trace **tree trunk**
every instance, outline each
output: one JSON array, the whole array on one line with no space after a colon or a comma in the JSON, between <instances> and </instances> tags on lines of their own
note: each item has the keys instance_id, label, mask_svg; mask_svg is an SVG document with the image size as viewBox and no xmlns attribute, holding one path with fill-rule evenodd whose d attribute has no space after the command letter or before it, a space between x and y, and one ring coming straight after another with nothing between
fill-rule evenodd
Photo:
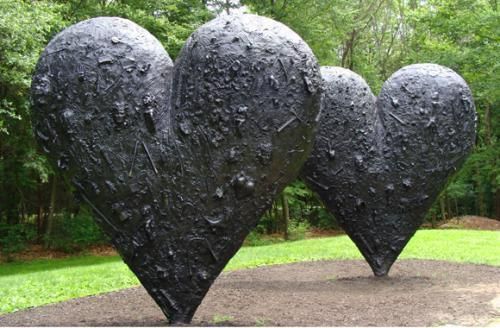
<instances>
[{"instance_id":1,"label":"tree trunk","mask_svg":"<svg viewBox=\"0 0 500 328\"><path fill-rule=\"evenodd\" d=\"M38 243L42 238L43 234L43 217L44 213L43 208L42 187L42 183L38 181L37 192L37 208L38 208L36 220L37 234L37 239Z\"/></svg>"},{"instance_id":2,"label":"tree trunk","mask_svg":"<svg viewBox=\"0 0 500 328\"><path fill-rule=\"evenodd\" d=\"M280 216L279 213L277 201L274 201L273 204L274 213L273 222L273 233L274 233L278 232Z\"/></svg>"},{"instance_id":3,"label":"tree trunk","mask_svg":"<svg viewBox=\"0 0 500 328\"><path fill-rule=\"evenodd\" d=\"M494 202L494 214L496 219L499 220L500 220L500 189L497 189L495 193Z\"/></svg>"},{"instance_id":4,"label":"tree trunk","mask_svg":"<svg viewBox=\"0 0 500 328\"><path fill-rule=\"evenodd\" d=\"M285 240L289 239L288 231L289 213L289 209L288 202L286 196L284 192L281 193L282 211L283 236Z\"/></svg>"},{"instance_id":5,"label":"tree trunk","mask_svg":"<svg viewBox=\"0 0 500 328\"><path fill-rule=\"evenodd\" d=\"M50 237L52 232L54 215L56 202L57 186L57 175L53 174L55 175L52 175L51 194L50 199L49 212L47 218L47 223L46 227L45 240L44 244L45 248L48 248L50 243Z\"/></svg>"},{"instance_id":6,"label":"tree trunk","mask_svg":"<svg viewBox=\"0 0 500 328\"><path fill-rule=\"evenodd\" d=\"M446 220L447 218L445 202L445 194L442 194L439 198L440 207L441 213L441 218L442 220Z\"/></svg>"},{"instance_id":7,"label":"tree trunk","mask_svg":"<svg viewBox=\"0 0 500 328\"><path fill-rule=\"evenodd\" d=\"M448 217L451 219L452 218L455 216L452 211L451 207L451 203L449 195L446 192L445 196L446 195L445 199L446 201L446 205Z\"/></svg>"},{"instance_id":8,"label":"tree trunk","mask_svg":"<svg viewBox=\"0 0 500 328\"><path fill-rule=\"evenodd\" d=\"M476 179L476 186L477 194L476 201L477 205L477 209L476 213L480 216L485 216L485 209L486 207L485 202L485 198L483 190L481 175L481 170L478 163L476 163L475 172L476 176L475 181Z\"/></svg>"},{"instance_id":9,"label":"tree trunk","mask_svg":"<svg viewBox=\"0 0 500 328\"><path fill-rule=\"evenodd\" d=\"M489 104L484 105L484 124L485 130L484 139L484 143L487 145L491 145L492 127L491 129L492 124L491 119L492 121L491 114L491 109Z\"/></svg>"},{"instance_id":10,"label":"tree trunk","mask_svg":"<svg viewBox=\"0 0 500 328\"><path fill-rule=\"evenodd\" d=\"M431 218L431 225L433 229L436 228L436 213L433 211Z\"/></svg>"}]
</instances>

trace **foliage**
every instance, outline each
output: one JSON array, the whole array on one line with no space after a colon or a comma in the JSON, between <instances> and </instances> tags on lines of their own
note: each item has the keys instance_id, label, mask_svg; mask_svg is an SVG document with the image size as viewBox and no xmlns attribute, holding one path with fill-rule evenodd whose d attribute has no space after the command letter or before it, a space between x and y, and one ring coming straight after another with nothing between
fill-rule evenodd
<instances>
[{"instance_id":1,"label":"foliage","mask_svg":"<svg viewBox=\"0 0 500 328\"><path fill-rule=\"evenodd\" d=\"M263 224L261 223L247 235L244 242L244 246L261 246L270 245L287 241L280 235L272 234L273 235L266 234L262 228ZM288 226L288 241L295 241L305 239L307 233L311 228L310 224L306 221L302 221L292 220Z\"/></svg>"},{"instance_id":2,"label":"foliage","mask_svg":"<svg viewBox=\"0 0 500 328\"><path fill-rule=\"evenodd\" d=\"M49 303L131 287L139 284L138 280L118 256L106 257L88 256L64 259L40 260L32 262L2 264L0 272L0 314ZM498 250L500 239L500 232L460 230L422 230L417 232L399 258L433 259L500 266L500 254ZM256 247L243 247L228 264L225 269L227 271L266 265L290 263L304 261L347 259L362 259L361 254L347 236L322 238L280 243L272 245Z\"/></svg>"},{"instance_id":3,"label":"foliage","mask_svg":"<svg viewBox=\"0 0 500 328\"><path fill-rule=\"evenodd\" d=\"M49 37L53 35L54 31L62 28L62 22L58 12L61 6L40 2L32 4L21 1L1 1L0 6L1 13L0 20L0 74L0 128L0 132L5 134L10 133L8 127L25 117L28 117L29 103L27 95L31 79L31 73L36 62Z\"/></svg>"},{"instance_id":4,"label":"foliage","mask_svg":"<svg viewBox=\"0 0 500 328\"><path fill-rule=\"evenodd\" d=\"M75 215L63 212L55 221L55 227L51 234L44 237L48 240L48 244L52 248L62 250L66 252L73 252L81 250L91 245L100 244L108 242L107 238L102 231L97 225L93 219L92 214L87 207L81 207L79 213Z\"/></svg>"},{"instance_id":5,"label":"foliage","mask_svg":"<svg viewBox=\"0 0 500 328\"><path fill-rule=\"evenodd\" d=\"M36 231L32 225L20 224L11 225L0 223L0 250L2 254L8 256L13 253L19 252L25 249L30 241L32 241L36 235Z\"/></svg>"},{"instance_id":6,"label":"foliage","mask_svg":"<svg viewBox=\"0 0 500 328\"><path fill-rule=\"evenodd\" d=\"M311 227L316 227L324 229L328 229L337 228L338 226L334 217L323 205L318 196L313 193L301 180L296 180L285 188L284 192L289 208L289 218L288 231L293 235L295 230L303 230L296 236L289 236L296 239ZM255 230L259 233L274 233L283 232L282 204L278 201L275 201L271 210L266 213L260 221Z\"/></svg>"},{"instance_id":7,"label":"foliage","mask_svg":"<svg viewBox=\"0 0 500 328\"><path fill-rule=\"evenodd\" d=\"M203 1L209 9L210 10L217 14L226 13L224 14L229 14L233 13L233 9L236 9L240 7L239 1L237 0L203 0Z\"/></svg>"},{"instance_id":8,"label":"foliage","mask_svg":"<svg viewBox=\"0 0 500 328\"><path fill-rule=\"evenodd\" d=\"M258 232L257 229L253 229L246 237L243 245L246 246L261 246L268 245L276 243L283 241L284 240L280 239L270 238L263 234Z\"/></svg>"},{"instance_id":9,"label":"foliage","mask_svg":"<svg viewBox=\"0 0 500 328\"><path fill-rule=\"evenodd\" d=\"M290 223L288 230L289 228L289 237L288 237L290 241L295 241L304 239L306 237L306 233L308 232L310 228L310 224L306 221L297 221L295 220Z\"/></svg>"},{"instance_id":10,"label":"foliage","mask_svg":"<svg viewBox=\"0 0 500 328\"><path fill-rule=\"evenodd\" d=\"M291 219L300 222L306 221L312 226L322 228L329 228L337 226L335 219L325 208L317 196L300 180L297 180L285 188L284 192L287 196L290 209L290 215Z\"/></svg>"},{"instance_id":11,"label":"foliage","mask_svg":"<svg viewBox=\"0 0 500 328\"><path fill-rule=\"evenodd\" d=\"M0 1L0 68L0 222L3 216L10 224L18 224L22 214L26 212L29 205L28 197L35 189L40 181L47 181L50 171L44 158L37 153L31 130L29 108L29 91L32 71L44 46L54 33L62 28L63 22L60 14L61 6L44 2Z\"/></svg>"}]
</instances>

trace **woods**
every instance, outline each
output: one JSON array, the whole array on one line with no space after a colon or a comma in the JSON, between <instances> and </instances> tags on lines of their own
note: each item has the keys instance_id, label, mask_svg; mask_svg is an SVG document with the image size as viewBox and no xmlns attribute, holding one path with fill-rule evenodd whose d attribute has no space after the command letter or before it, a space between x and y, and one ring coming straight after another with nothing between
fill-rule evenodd
<instances>
[{"instance_id":1,"label":"woods","mask_svg":"<svg viewBox=\"0 0 500 328\"><path fill-rule=\"evenodd\" d=\"M337 0L246 0L237 5L234 1L166 0L53 0L27 1L0 1L0 244L3 253L21 250L27 242L38 241L48 247L71 248L105 240L101 232L93 223L89 209L74 201L70 184L54 173L43 154L36 146L31 127L29 90L34 66L43 48L53 36L67 26L90 17L103 16L120 16L131 20L144 27L160 40L172 58L176 57L190 33L219 12L242 9L278 20L295 30L310 46L322 65L346 67L363 76L376 94L389 76L404 65L426 61L447 66L462 75L472 89L478 114L476 148L459 173L451 180L427 216L430 222L467 214L500 218L500 181L499 110L500 20L496 0L361 0L357 1ZM315 195L299 180L288 187L262 219L257 231L264 233L299 231L311 226L322 228L335 228L335 220L323 207Z\"/></svg>"}]
</instances>

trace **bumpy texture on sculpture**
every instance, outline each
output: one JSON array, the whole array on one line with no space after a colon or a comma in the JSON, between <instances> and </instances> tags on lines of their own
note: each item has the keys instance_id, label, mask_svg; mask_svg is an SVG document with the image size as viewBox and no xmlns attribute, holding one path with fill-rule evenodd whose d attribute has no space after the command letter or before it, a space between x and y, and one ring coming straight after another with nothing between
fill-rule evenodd
<instances>
[{"instance_id":1,"label":"bumpy texture on sculpture","mask_svg":"<svg viewBox=\"0 0 500 328\"><path fill-rule=\"evenodd\" d=\"M125 19L104 17L87 20L64 30L51 41L40 58L32 84L34 130L39 142L52 161L70 177L80 196L93 210L99 223L109 236L123 258L171 322L189 322L210 286L276 196L298 173L312 146L314 121L319 111L321 79L317 63L310 49L297 35L285 26L269 19L251 15L241 15L215 19L201 27L189 38L174 65L160 43L144 29Z\"/></svg>"},{"instance_id":2,"label":"bumpy texture on sculpture","mask_svg":"<svg viewBox=\"0 0 500 328\"><path fill-rule=\"evenodd\" d=\"M451 174L460 166L473 145L475 138L475 110L470 90L464 80L452 70L434 64L418 64L405 67L397 72L385 82L378 98L373 95L365 81L357 74L342 68L325 67L321 69L326 89L322 99L320 125L313 150L300 175L310 187L319 194L325 204L357 246L377 276L385 276L402 250L421 224L425 215Z\"/></svg>"}]
</instances>

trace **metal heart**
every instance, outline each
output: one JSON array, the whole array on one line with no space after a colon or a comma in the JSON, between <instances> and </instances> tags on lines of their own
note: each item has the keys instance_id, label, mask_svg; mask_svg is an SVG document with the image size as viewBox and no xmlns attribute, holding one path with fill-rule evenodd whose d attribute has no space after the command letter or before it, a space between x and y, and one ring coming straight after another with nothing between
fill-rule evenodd
<instances>
[{"instance_id":1,"label":"metal heart","mask_svg":"<svg viewBox=\"0 0 500 328\"><path fill-rule=\"evenodd\" d=\"M252 14L218 18L201 27L191 35L174 65L160 43L144 29L125 19L104 17L83 21L64 30L51 41L40 58L32 83L33 121L37 139L52 161L70 177L80 196L93 210L100 225L107 233L125 261L160 307L171 322L189 322L213 282L280 191L296 177L312 146L314 121L319 110L321 78L316 60L308 46L285 25Z\"/></svg>"},{"instance_id":2,"label":"metal heart","mask_svg":"<svg viewBox=\"0 0 500 328\"><path fill-rule=\"evenodd\" d=\"M320 125L313 150L301 173L303 179L320 197L367 260L376 276L384 276L423 221L425 215L452 173L461 165L474 143L476 114L470 90L464 80L452 70L433 64L418 64L405 67L393 74L384 84L378 98L372 94L368 85L359 75L342 68L325 67L321 69L326 91L322 99Z\"/></svg>"}]
</instances>

